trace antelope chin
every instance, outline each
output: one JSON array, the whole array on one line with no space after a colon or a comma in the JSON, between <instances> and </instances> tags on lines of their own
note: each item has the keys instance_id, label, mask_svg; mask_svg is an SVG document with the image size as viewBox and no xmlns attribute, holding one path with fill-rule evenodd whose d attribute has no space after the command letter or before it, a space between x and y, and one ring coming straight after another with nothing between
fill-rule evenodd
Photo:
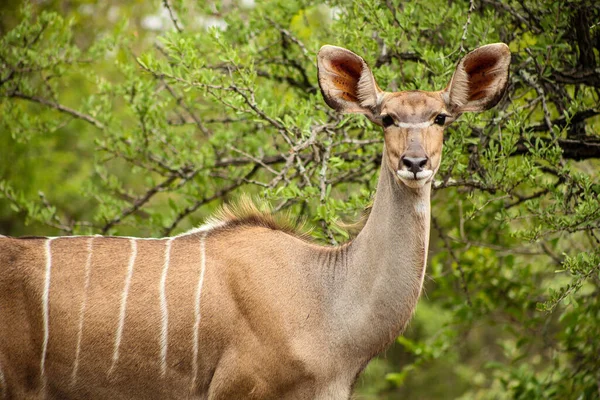
<instances>
[{"instance_id":1,"label":"antelope chin","mask_svg":"<svg viewBox=\"0 0 600 400\"><path fill-rule=\"evenodd\" d=\"M411 188L419 188L424 186L429 180L433 175L433 170L423 170L416 173L416 176L413 172L406 170L397 170L396 173L398 178L406 185Z\"/></svg>"}]
</instances>

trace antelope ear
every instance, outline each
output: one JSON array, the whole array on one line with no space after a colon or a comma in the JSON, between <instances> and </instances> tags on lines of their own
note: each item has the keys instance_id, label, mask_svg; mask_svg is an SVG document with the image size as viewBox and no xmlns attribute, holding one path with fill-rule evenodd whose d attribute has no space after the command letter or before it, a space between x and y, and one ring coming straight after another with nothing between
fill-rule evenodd
<instances>
[{"instance_id":1,"label":"antelope ear","mask_svg":"<svg viewBox=\"0 0 600 400\"><path fill-rule=\"evenodd\" d=\"M371 71L364 60L359 56L348 50L340 47L325 45L319 51L317 57L318 79L322 94L327 104L336 111L346 113L363 113L372 120L376 119L376 115L384 93L377 85Z\"/></svg>"},{"instance_id":2,"label":"antelope ear","mask_svg":"<svg viewBox=\"0 0 600 400\"><path fill-rule=\"evenodd\" d=\"M496 105L502 97L507 86L511 56L508 46L502 42L479 47L465 56L459 63L454 73L451 81L443 93L450 111L457 114L467 111L481 111L486 110Z\"/></svg>"}]
</instances>

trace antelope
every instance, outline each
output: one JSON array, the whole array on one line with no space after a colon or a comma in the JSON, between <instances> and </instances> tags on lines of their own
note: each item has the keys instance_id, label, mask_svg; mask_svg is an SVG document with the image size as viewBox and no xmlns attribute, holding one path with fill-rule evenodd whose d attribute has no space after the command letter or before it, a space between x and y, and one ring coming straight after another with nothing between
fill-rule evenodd
<instances>
[{"instance_id":1,"label":"antelope","mask_svg":"<svg viewBox=\"0 0 600 400\"><path fill-rule=\"evenodd\" d=\"M178 236L154 239L92 236L31 238L0 237L0 399L349 399L355 381L368 362L402 333L414 310L423 285L428 251L431 186L441 159L444 129L464 112L488 110L498 102L506 89L511 53L504 43L486 45L467 54L458 64L446 89L434 92L416 91L386 92L379 87L364 59L345 48L326 45L318 52L318 80L325 103L338 112L363 114L375 124L383 127L384 147L378 184L371 212L361 232L351 241L339 246L321 246L298 234L294 226L281 226L272 216L247 205L225 208L206 225Z\"/></svg>"}]
</instances>

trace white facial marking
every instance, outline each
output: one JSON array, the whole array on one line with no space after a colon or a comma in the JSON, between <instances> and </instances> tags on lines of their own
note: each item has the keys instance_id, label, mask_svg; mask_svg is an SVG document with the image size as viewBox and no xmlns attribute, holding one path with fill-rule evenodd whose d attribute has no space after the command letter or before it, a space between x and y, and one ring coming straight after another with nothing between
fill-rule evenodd
<instances>
[{"instance_id":1,"label":"white facial marking","mask_svg":"<svg viewBox=\"0 0 600 400\"><path fill-rule=\"evenodd\" d=\"M43 332L43 338L42 351L40 365L40 373L44 390L46 385L45 364L49 339L49 299L50 285L52 261L51 248L51 243L55 238L48 238L45 243L45 256L46 260L45 271L45 278L42 299Z\"/></svg>"},{"instance_id":2,"label":"white facial marking","mask_svg":"<svg viewBox=\"0 0 600 400\"><path fill-rule=\"evenodd\" d=\"M84 322L84 316L86 308L87 298L90 279L91 271L92 249L93 237L90 237L87 242L87 254L86 263L84 269L84 281L83 298L79 313L79 318L77 340L75 358L71 379L71 385L76 384L79 364Z\"/></svg>"},{"instance_id":3,"label":"white facial marking","mask_svg":"<svg viewBox=\"0 0 600 400\"><path fill-rule=\"evenodd\" d=\"M425 122L415 123L399 122L395 123L396 126L402 128L420 128L420 129L429 127L433 124L430 120Z\"/></svg>"},{"instance_id":4,"label":"white facial marking","mask_svg":"<svg viewBox=\"0 0 600 400\"><path fill-rule=\"evenodd\" d=\"M423 170L416 173L416 180L413 172L406 170L397 170L396 172L398 177L415 185L420 187L424 186L428 179L433 176L433 170Z\"/></svg>"},{"instance_id":5,"label":"white facial marking","mask_svg":"<svg viewBox=\"0 0 600 400\"><path fill-rule=\"evenodd\" d=\"M170 253L172 242L176 237L173 237L168 239L165 246L164 264L159 286L160 304L162 317L161 336L160 342L161 348L161 372L164 377L166 375L167 367L168 330L168 314L166 294L166 283L170 260Z\"/></svg>"},{"instance_id":6,"label":"white facial marking","mask_svg":"<svg viewBox=\"0 0 600 400\"><path fill-rule=\"evenodd\" d=\"M205 241L208 233L206 230L201 237L200 242L200 274L195 295L195 309L194 307L195 321L193 334L192 377L192 387L191 385L192 392L195 388L198 374L198 364L199 342L199 333L201 317L201 311L200 307L203 284L206 266L206 260Z\"/></svg>"},{"instance_id":7,"label":"white facial marking","mask_svg":"<svg viewBox=\"0 0 600 400\"><path fill-rule=\"evenodd\" d=\"M134 265L137 255L137 244L136 239L130 239L131 251L127 269L127 274L125 279L124 288L121 295L119 322L116 334L112 362L111 366L109 370L109 374L112 373L119 359L119 350L125 321L127 300L133 274Z\"/></svg>"}]
</instances>

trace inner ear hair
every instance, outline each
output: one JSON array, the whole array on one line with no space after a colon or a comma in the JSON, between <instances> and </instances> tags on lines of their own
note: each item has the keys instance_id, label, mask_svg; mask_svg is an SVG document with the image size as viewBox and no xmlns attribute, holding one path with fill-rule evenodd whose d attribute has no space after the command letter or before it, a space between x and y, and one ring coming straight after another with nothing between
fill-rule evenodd
<instances>
[{"instance_id":1,"label":"inner ear hair","mask_svg":"<svg viewBox=\"0 0 600 400\"><path fill-rule=\"evenodd\" d=\"M502 97L506 89L508 80L510 60L510 51L507 45L503 43L497 43L480 47L466 55L459 63L449 85L446 89L449 107L453 113L461 113L467 111L483 111L495 106Z\"/></svg>"},{"instance_id":2,"label":"inner ear hair","mask_svg":"<svg viewBox=\"0 0 600 400\"><path fill-rule=\"evenodd\" d=\"M326 45L321 48L318 54L318 79L322 94L327 104L337 111L347 113L363 113L372 120L376 119L375 115L383 92L377 85L371 71L366 63L361 57L350 51L341 47Z\"/></svg>"}]
</instances>

